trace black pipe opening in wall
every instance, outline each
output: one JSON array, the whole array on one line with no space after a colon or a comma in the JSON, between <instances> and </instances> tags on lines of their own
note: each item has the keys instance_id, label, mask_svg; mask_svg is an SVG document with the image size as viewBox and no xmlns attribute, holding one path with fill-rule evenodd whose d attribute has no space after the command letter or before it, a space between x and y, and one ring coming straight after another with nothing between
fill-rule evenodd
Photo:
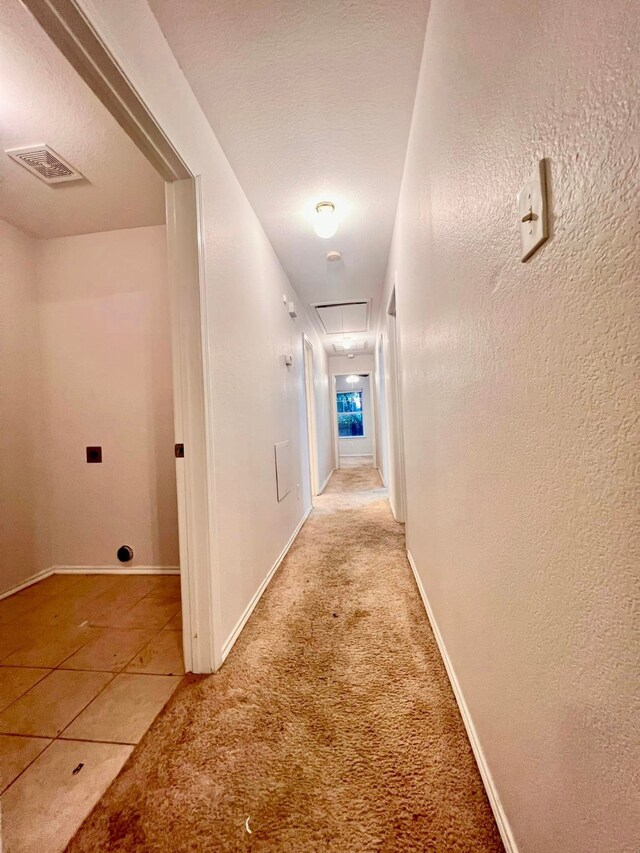
<instances>
[{"instance_id":1,"label":"black pipe opening in wall","mask_svg":"<svg viewBox=\"0 0 640 853\"><path fill-rule=\"evenodd\" d=\"M117 557L120 562L128 562L132 560L134 555L133 549L127 545L123 545L118 549L117 553Z\"/></svg>"}]
</instances>

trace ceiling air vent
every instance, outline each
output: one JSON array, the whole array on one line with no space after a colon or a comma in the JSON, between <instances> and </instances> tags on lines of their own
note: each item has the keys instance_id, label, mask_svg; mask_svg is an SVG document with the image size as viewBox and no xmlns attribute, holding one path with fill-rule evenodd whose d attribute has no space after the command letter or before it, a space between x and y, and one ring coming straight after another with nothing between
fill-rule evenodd
<instances>
[{"instance_id":1,"label":"ceiling air vent","mask_svg":"<svg viewBox=\"0 0 640 853\"><path fill-rule=\"evenodd\" d=\"M5 152L11 158L47 184L55 184L83 179L83 175L74 168L47 145L42 144L25 148L11 149Z\"/></svg>"}]
</instances>

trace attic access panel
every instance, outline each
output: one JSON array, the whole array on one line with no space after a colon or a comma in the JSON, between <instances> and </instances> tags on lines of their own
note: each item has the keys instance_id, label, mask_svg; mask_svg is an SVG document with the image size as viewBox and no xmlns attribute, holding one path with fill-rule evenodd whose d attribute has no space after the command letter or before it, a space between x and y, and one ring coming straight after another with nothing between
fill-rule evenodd
<instances>
[{"instance_id":1,"label":"attic access panel","mask_svg":"<svg viewBox=\"0 0 640 853\"><path fill-rule=\"evenodd\" d=\"M363 332L368 331L369 301L352 301L349 302L317 304L313 306L323 329L326 334L343 334Z\"/></svg>"},{"instance_id":2,"label":"attic access panel","mask_svg":"<svg viewBox=\"0 0 640 853\"><path fill-rule=\"evenodd\" d=\"M368 342L364 340L359 342L354 343L348 348L345 347L342 342L338 341L332 344L334 352L344 354L350 354L363 353L368 350Z\"/></svg>"}]
</instances>

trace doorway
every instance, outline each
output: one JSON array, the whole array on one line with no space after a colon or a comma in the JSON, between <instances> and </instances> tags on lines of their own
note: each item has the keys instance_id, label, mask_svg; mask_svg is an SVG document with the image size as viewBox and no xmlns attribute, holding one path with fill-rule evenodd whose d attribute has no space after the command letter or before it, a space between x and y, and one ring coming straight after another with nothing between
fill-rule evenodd
<instances>
[{"instance_id":1,"label":"doorway","mask_svg":"<svg viewBox=\"0 0 640 853\"><path fill-rule=\"evenodd\" d=\"M374 405L374 392L372 380L372 373L363 371L349 374L335 374L333 384L333 397L335 448L335 468L340 469L358 467L376 467L376 451Z\"/></svg>"},{"instance_id":2,"label":"doorway","mask_svg":"<svg viewBox=\"0 0 640 853\"><path fill-rule=\"evenodd\" d=\"M175 458L178 512L180 579L182 608L184 664L187 671L210 674L222 663L221 641L213 629L220 617L216 604L217 562L214 528L215 511L210 460L211 442L209 423L209 385L203 345L204 314L206 307L204 288L202 225L199 177L190 170L147 105L82 10L77 2L24 0L24 4L66 60L72 66L165 182L166 217L173 376L174 424Z\"/></svg>"}]
</instances>

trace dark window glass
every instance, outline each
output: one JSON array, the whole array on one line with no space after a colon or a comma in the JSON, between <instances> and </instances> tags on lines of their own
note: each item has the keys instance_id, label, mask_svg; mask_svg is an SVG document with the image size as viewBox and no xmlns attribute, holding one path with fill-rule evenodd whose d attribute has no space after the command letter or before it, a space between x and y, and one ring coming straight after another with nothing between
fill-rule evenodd
<instances>
[{"instance_id":1,"label":"dark window glass","mask_svg":"<svg viewBox=\"0 0 640 853\"><path fill-rule=\"evenodd\" d=\"M340 438L364 437L364 429L362 407L362 391L352 391L350 392L337 392L337 399L338 423L339 434Z\"/></svg>"}]
</instances>

